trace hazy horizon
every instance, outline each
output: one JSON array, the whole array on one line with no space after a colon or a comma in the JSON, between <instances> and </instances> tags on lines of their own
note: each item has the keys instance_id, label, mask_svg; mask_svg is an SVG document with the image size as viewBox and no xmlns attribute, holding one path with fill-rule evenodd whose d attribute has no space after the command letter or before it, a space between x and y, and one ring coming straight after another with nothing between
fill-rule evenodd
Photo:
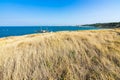
<instances>
[{"instance_id":1,"label":"hazy horizon","mask_svg":"<svg viewBox=\"0 0 120 80\"><path fill-rule=\"evenodd\" d=\"M120 20L120 10L119 12L120 6L120 0L59 0L61 1L55 0L0 0L0 26L40 26L61 26L78 25L87 24L98 23L115 22L119 22Z\"/></svg>"}]
</instances>

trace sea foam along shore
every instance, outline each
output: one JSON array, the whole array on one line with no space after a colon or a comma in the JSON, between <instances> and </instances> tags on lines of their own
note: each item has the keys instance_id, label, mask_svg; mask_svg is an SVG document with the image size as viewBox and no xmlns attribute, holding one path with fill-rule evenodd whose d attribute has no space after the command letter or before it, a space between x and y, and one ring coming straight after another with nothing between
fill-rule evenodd
<instances>
[{"instance_id":1,"label":"sea foam along shore","mask_svg":"<svg viewBox=\"0 0 120 80\"><path fill-rule=\"evenodd\" d=\"M25 35L25 36L1 38L0 41L0 80L120 80L120 29L112 29L110 30L99 30L83 31L63 32L49 33L39 34Z\"/></svg>"}]
</instances>

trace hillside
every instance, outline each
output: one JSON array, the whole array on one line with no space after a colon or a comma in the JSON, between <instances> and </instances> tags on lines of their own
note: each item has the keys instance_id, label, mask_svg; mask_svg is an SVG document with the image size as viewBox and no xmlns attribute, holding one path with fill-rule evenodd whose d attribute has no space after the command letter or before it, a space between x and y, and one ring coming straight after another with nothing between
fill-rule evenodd
<instances>
[{"instance_id":1,"label":"hillside","mask_svg":"<svg viewBox=\"0 0 120 80\"><path fill-rule=\"evenodd\" d=\"M120 80L120 29L111 29L107 30L96 30L86 31L60 32L52 33L36 34L21 36L2 38L0 40L0 80Z\"/></svg>"},{"instance_id":2,"label":"hillside","mask_svg":"<svg viewBox=\"0 0 120 80\"><path fill-rule=\"evenodd\" d=\"M101 28L120 28L120 22L114 22L112 23L100 23L92 24L82 25L85 26L93 26Z\"/></svg>"}]
</instances>

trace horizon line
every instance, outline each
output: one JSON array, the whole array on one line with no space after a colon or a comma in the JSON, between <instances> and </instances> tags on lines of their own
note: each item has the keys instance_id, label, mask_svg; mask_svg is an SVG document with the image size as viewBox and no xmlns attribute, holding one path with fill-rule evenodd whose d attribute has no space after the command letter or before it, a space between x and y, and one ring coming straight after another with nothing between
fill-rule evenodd
<instances>
[{"instance_id":1,"label":"horizon line","mask_svg":"<svg viewBox=\"0 0 120 80\"><path fill-rule=\"evenodd\" d=\"M21 26L20 27L24 26L22 27L29 26L79 26L92 24L97 24L110 23L119 23L120 21L112 21L114 22L110 21L112 22L103 22L91 23L82 24L70 25L0 25L0 27L9 26L7 27L14 26L19 26L17 27Z\"/></svg>"}]
</instances>

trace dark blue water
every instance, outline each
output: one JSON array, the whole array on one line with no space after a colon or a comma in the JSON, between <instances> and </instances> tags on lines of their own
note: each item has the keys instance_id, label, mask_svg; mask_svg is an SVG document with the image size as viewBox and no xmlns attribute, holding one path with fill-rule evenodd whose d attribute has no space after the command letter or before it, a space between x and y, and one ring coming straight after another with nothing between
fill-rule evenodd
<instances>
[{"instance_id":1,"label":"dark blue water","mask_svg":"<svg viewBox=\"0 0 120 80\"><path fill-rule=\"evenodd\" d=\"M22 27L18 26L13 26L15 27L10 26L12 27L0 27L0 37L1 37L16 36L30 34L36 33L41 30L47 30L51 32L52 30L52 32L63 31L68 31L83 30L88 30L97 29L99 28L93 27L89 27L91 26L84 27L70 26L44 26L40 27L36 26L27 26L23 27L22 25Z\"/></svg>"}]
</instances>

